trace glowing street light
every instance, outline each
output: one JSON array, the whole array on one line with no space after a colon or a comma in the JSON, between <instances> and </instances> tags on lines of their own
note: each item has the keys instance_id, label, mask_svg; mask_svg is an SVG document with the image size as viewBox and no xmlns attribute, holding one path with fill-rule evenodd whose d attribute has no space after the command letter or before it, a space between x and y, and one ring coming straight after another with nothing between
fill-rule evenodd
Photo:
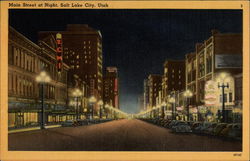
<instances>
[{"instance_id":1,"label":"glowing street light","mask_svg":"<svg viewBox=\"0 0 250 161\"><path fill-rule=\"evenodd\" d=\"M165 101L163 101L161 105L162 105L162 118L166 117L165 116L165 109L166 105L167 105Z\"/></svg>"},{"instance_id":2,"label":"glowing street light","mask_svg":"<svg viewBox=\"0 0 250 161\"><path fill-rule=\"evenodd\" d=\"M174 105L175 101L175 98L174 97L170 97L169 100L169 101L172 105L172 120L176 119L175 118L175 114L174 113L175 109Z\"/></svg>"},{"instance_id":3,"label":"glowing street light","mask_svg":"<svg viewBox=\"0 0 250 161\"><path fill-rule=\"evenodd\" d=\"M40 127L41 129L45 129L44 122L45 118L44 120L44 85L45 83L49 83L51 80L50 76L48 75L47 74L45 71L43 71L36 77L36 81L41 84L42 92L41 102L42 106L41 111L41 120Z\"/></svg>"},{"instance_id":4,"label":"glowing street light","mask_svg":"<svg viewBox=\"0 0 250 161\"><path fill-rule=\"evenodd\" d=\"M190 99L193 95L193 94L190 90L186 90L184 93L184 97L186 98L187 108L187 121L189 121L189 97Z\"/></svg>"},{"instance_id":5,"label":"glowing street light","mask_svg":"<svg viewBox=\"0 0 250 161\"><path fill-rule=\"evenodd\" d=\"M79 89L75 89L73 93L73 96L76 97L76 103L77 101L76 108L76 119L79 119L79 108L78 101L79 97L83 96L82 95L82 93Z\"/></svg>"},{"instance_id":6,"label":"glowing street light","mask_svg":"<svg viewBox=\"0 0 250 161\"><path fill-rule=\"evenodd\" d=\"M221 88L222 90L222 117L221 122L225 122L226 121L225 108L225 100L224 95L225 91L224 90L225 88L229 88L229 84L227 81L225 85L225 81L228 75L227 73L221 73L219 76L218 88Z\"/></svg>"},{"instance_id":7,"label":"glowing street light","mask_svg":"<svg viewBox=\"0 0 250 161\"><path fill-rule=\"evenodd\" d=\"M96 99L94 96L92 96L89 98L89 102L91 107L91 118L92 120L94 116L94 112L93 107L97 100Z\"/></svg>"},{"instance_id":8,"label":"glowing street light","mask_svg":"<svg viewBox=\"0 0 250 161\"><path fill-rule=\"evenodd\" d=\"M97 104L99 105L99 117L101 120L102 116L102 111L103 101L101 99L100 102L99 100Z\"/></svg>"}]
</instances>

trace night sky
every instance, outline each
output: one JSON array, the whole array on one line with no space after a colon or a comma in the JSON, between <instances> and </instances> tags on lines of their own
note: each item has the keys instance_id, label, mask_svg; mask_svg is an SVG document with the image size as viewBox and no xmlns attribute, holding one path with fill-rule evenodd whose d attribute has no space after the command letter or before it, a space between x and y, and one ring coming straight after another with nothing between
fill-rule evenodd
<instances>
[{"instance_id":1,"label":"night sky","mask_svg":"<svg viewBox=\"0 0 250 161\"><path fill-rule=\"evenodd\" d=\"M56 31L65 30L67 24L87 24L92 27L101 31L103 38L103 48L104 70L106 66L116 66L119 72L120 88L120 107L123 111L131 113L138 112L137 101L138 96L143 93L143 80L150 74L163 74L163 64L166 59L184 59L184 55L195 50L195 44L203 41L210 37L212 29L217 29L223 33L228 32L233 32L238 33L242 32L242 14L241 10L117 10L89 10L87 9L81 10L10 10L9 21L11 26L34 42L37 42L37 31Z\"/></svg>"}]
</instances>

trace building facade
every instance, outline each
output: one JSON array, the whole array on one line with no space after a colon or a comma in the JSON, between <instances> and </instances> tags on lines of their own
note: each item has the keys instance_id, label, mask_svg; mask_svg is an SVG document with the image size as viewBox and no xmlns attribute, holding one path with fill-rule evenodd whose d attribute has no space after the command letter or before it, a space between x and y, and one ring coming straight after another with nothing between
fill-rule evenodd
<instances>
[{"instance_id":1,"label":"building facade","mask_svg":"<svg viewBox=\"0 0 250 161\"><path fill-rule=\"evenodd\" d=\"M78 75L84 82L86 82L90 89L90 95L95 97L98 101L102 99L103 91L103 86L102 57L102 36L100 31L96 30L85 24L68 24L65 31L45 31L39 32L39 37L42 38L48 35L54 35L57 33L62 33L63 55L63 62L69 65L73 73Z\"/></svg>"},{"instance_id":2,"label":"building facade","mask_svg":"<svg viewBox=\"0 0 250 161\"><path fill-rule=\"evenodd\" d=\"M162 87L161 85L162 81L162 77L161 75L151 74L148 76L148 80L149 94L149 107L150 109L156 106L157 106L157 98L159 95L159 91L161 91Z\"/></svg>"},{"instance_id":3,"label":"building facade","mask_svg":"<svg viewBox=\"0 0 250 161\"><path fill-rule=\"evenodd\" d=\"M103 91L103 100L104 104L107 104L115 108L119 109L119 84L118 75L118 71L116 67L107 67L106 70L105 75L103 81L103 86L104 84Z\"/></svg>"},{"instance_id":4,"label":"building facade","mask_svg":"<svg viewBox=\"0 0 250 161\"><path fill-rule=\"evenodd\" d=\"M242 34L228 33L221 33L215 30L212 30L212 34L210 38L201 43L196 44L196 48L195 52L186 55L186 89L192 90L193 96L191 103L194 105L199 106L201 109L207 109L205 111L209 112L215 118L220 116L216 116L222 105L222 89L218 87L217 83L221 84L224 83L229 85L229 88L225 88L224 101L225 99L226 110L231 111L234 106L235 96L235 85L233 76L237 74L242 73ZM226 72L227 78L222 80L221 74ZM209 86L209 88L205 87ZM204 106L203 108L200 106Z\"/></svg>"},{"instance_id":5,"label":"building facade","mask_svg":"<svg viewBox=\"0 0 250 161\"><path fill-rule=\"evenodd\" d=\"M66 64L62 63L62 71L58 74L56 67L56 49L45 41L41 39L38 43L38 45L29 40L25 36L18 32L14 28L10 27L9 28L8 71L8 115L9 127L17 127L28 126L34 124L38 124L40 119L41 105L41 88L40 84L36 81L36 77L41 71L45 71L50 76L51 80L49 83L45 84L44 89L45 112L46 114L45 121L49 122L51 116L56 113L60 111L64 111L67 107L67 73L69 68ZM65 119L66 115L56 115L57 122L58 121Z\"/></svg>"},{"instance_id":6,"label":"building facade","mask_svg":"<svg viewBox=\"0 0 250 161\"><path fill-rule=\"evenodd\" d=\"M167 101L168 96L171 92L172 91L181 91L185 89L185 61L183 60L166 60L164 64L164 73L162 79L162 99L163 97L164 101Z\"/></svg>"}]
</instances>

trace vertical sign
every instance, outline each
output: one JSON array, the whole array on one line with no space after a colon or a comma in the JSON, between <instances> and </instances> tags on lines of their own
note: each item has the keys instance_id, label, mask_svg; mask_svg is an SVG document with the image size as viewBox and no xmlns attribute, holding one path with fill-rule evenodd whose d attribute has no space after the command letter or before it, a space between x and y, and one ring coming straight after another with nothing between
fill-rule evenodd
<instances>
[{"instance_id":1,"label":"vertical sign","mask_svg":"<svg viewBox=\"0 0 250 161\"><path fill-rule=\"evenodd\" d=\"M61 72L62 66L62 34L58 33L56 35L56 42L57 46L56 50L57 54L56 56L57 64L57 68L58 72Z\"/></svg>"}]
</instances>

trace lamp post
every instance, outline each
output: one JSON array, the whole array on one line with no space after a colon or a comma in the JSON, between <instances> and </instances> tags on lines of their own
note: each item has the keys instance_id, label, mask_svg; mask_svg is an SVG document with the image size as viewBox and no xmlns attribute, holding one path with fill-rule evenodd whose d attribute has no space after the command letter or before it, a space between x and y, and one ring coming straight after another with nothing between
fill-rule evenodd
<instances>
[{"instance_id":1,"label":"lamp post","mask_svg":"<svg viewBox=\"0 0 250 161\"><path fill-rule=\"evenodd\" d=\"M226 122L225 107L225 100L224 96L225 90L223 89L228 88L229 88L229 84L227 81L226 85L224 81L227 76L227 74L225 73L221 73L219 79L223 80L222 81L221 85L219 81L218 84L218 88L221 88L222 90L222 117L221 122Z\"/></svg>"},{"instance_id":2,"label":"lamp post","mask_svg":"<svg viewBox=\"0 0 250 161\"><path fill-rule=\"evenodd\" d=\"M91 119L93 119L94 115L94 111L93 107L96 102L96 98L93 96L92 95L89 99L89 102L91 106Z\"/></svg>"},{"instance_id":3,"label":"lamp post","mask_svg":"<svg viewBox=\"0 0 250 161\"><path fill-rule=\"evenodd\" d=\"M172 120L176 119L175 118L175 113L174 115L175 109L174 105L175 101L175 98L173 97L171 97L170 96L169 101L172 105Z\"/></svg>"},{"instance_id":4,"label":"lamp post","mask_svg":"<svg viewBox=\"0 0 250 161\"><path fill-rule=\"evenodd\" d=\"M100 102L99 100L97 104L99 105L99 117L101 120L102 116L102 111L103 101L101 99Z\"/></svg>"},{"instance_id":5,"label":"lamp post","mask_svg":"<svg viewBox=\"0 0 250 161\"><path fill-rule=\"evenodd\" d=\"M189 97L190 99L193 95L193 94L190 90L186 90L184 93L184 97L186 98L187 110L187 121L189 121Z\"/></svg>"},{"instance_id":6,"label":"lamp post","mask_svg":"<svg viewBox=\"0 0 250 161\"><path fill-rule=\"evenodd\" d=\"M164 120L165 116L165 109L166 105L167 105L165 101L163 101L162 104L162 117Z\"/></svg>"},{"instance_id":7,"label":"lamp post","mask_svg":"<svg viewBox=\"0 0 250 161\"><path fill-rule=\"evenodd\" d=\"M107 120L108 117L108 111L109 105L107 104L105 104L104 108L105 106L106 118Z\"/></svg>"},{"instance_id":8,"label":"lamp post","mask_svg":"<svg viewBox=\"0 0 250 161\"><path fill-rule=\"evenodd\" d=\"M42 91L41 94L42 95L41 100L41 106L42 104L41 113L41 120L40 127L41 129L45 129L44 122L45 122L44 119L44 84L50 82L51 80L50 76L48 75L47 74L45 71L43 71L36 77L36 81L41 84Z\"/></svg>"},{"instance_id":9,"label":"lamp post","mask_svg":"<svg viewBox=\"0 0 250 161\"><path fill-rule=\"evenodd\" d=\"M75 89L73 93L73 96L76 97L76 120L79 119L79 108L78 101L79 97L83 96L82 95L82 93L79 89Z\"/></svg>"},{"instance_id":10,"label":"lamp post","mask_svg":"<svg viewBox=\"0 0 250 161\"><path fill-rule=\"evenodd\" d=\"M153 106L153 118L157 117L156 116L156 108L157 107Z\"/></svg>"}]
</instances>

